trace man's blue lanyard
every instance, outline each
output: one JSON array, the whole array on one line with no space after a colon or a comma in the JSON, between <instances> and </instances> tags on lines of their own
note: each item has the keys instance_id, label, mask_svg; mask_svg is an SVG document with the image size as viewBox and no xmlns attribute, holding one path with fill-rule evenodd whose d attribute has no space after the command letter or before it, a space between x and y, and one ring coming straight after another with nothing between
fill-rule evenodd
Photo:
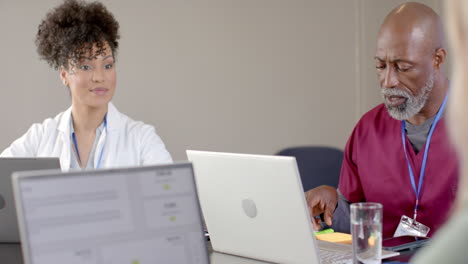
<instances>
[{"instance_id":1,"label":"man's blue lanyard","mask_svg":"<svg viewBox=\"0 0 468 264\"><path fill-rule=\"evenodd\" d=\"M72 133L72 137L74 144L75 149L78 159L79 163L82 165L83 165L81 161L81 160L80 156L77 142L76 137L74 132ZM103 155L104 151L105 144L104 143L96 166L96 169L100 168ZM104 119L104 130L107 131L107 116L105 116Z\"/></svg>"},{"instance_id":2,"label":"man's blue lanyard","mask_svg":"<svg viewBox=\"0 0 468 264\"><path fill-rule=\"evenodd\" d=\"M418 188L416 188L415 179L412 167L409 160L406 147L406 139L405 135L406 123L404 119L402 122L401 130L403 146L408 167L411 182L416 198L415 206L414 211L414 215L413 219L416 220L418 207L419 203L420 194L425 174L426 165L428 153L429 148L432 136L436 126L441 117L447 101L448 97L448 93L447 93L441 106L438 111L435 119L430 129L426 142L422 164L420 172L419 183Z\"/></svg>"}]
</instances>

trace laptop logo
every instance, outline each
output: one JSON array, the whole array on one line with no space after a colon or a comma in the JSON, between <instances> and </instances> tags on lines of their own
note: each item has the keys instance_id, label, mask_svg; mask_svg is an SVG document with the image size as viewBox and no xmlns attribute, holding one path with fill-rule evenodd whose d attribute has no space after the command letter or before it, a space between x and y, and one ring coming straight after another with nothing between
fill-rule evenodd
<instances>
[{"instance_id":1,"label":"laptop logo","mask_svg":"<svg viewBox=\"0 0 468 264\"><path fill-rule=\"evenodd\" d=\"M0 196L0 210L4 208L6 204L5 200L1 194Z\"/></svg>"},{"instance_id":2,"label":"laptop logo","mask_svg":"<svg viewBox=\"0 0 468 264\"><path fill-rule=\"evenodd\" d=\"M257 209L254 201L250 199L246 199L242 200L242 207L244 211L244 212L247 216L251 218L255 218L257 215Z\"/></svg>"}]
</instances>

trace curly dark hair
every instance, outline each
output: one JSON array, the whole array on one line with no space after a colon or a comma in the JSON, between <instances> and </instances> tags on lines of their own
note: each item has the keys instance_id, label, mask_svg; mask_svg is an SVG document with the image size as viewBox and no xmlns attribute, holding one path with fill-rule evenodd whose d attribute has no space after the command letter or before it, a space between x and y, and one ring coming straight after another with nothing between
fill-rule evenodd
<instances>
[{"instance_id":1,"label":"curly dark hair","mask_svg":"<svg viewBox=\"0 0 468 264\"><path fill-rule=\"evenodd\" d=\"M112 53L115 57L118 46L119 32L119 24L114 17L101 2L92 2L88 3L82 0L65 0L63 3L49 12L39 26L35 41L40 58L45 60L49 65L55 69L63 67L67 70L69 66L74 66L81 60L90 55L94 58L101 54L106 55L105 44L107 43L111 49ZM93 55L93 44L98 48Z\"/></svg>"}]
</instances>

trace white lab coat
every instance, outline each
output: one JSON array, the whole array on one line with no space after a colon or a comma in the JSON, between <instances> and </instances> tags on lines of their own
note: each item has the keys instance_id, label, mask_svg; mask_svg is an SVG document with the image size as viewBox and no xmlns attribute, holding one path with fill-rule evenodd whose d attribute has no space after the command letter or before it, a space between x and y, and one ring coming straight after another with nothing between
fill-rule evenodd
<instances>
[{"instance_id":1,"label":"white lab coat","mask_svg":"<svg viewBox=\"0 0 468 264\"><path fill-rule=\"evenodd\" d=\"M101 168L107 168L124 167L155 164L162 163L171 163L172 159L160 137L156 133L154 127L139 121L134 121L127 116L119 112L112 103L109 103L107 117L107 129L104 129L98 141L96 148L97 153L94 156L94 164L97 164L102 149L103 151L101 163ZM59 157L62 170L67 171L70 169L71 150L71 107L64 112L60 113L54 118L48 118L41 124L33 124L30 128L23 136L16 140L6 149L0 155L2 157Z\"/></svg>"}]
</instances>

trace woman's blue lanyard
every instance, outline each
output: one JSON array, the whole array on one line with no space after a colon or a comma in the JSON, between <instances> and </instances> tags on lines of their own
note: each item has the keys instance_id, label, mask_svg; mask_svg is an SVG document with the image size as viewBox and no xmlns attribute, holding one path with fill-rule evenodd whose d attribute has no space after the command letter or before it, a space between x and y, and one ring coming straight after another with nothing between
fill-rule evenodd
<instances>
[{"instance_id":1,"label":"woman's blue lanyard","mask_svg":"<svg viewBox=\"0 0 468 264\"><path fill-rule=\"evenodd\" d=\"M441 117L447 101L448 97L448 93L447 93L441 106L438 111L435 119L430 129L426 142L422 164L420 172L419 183L417 190L416 188L415 179L412 167L409 160L406 148L406 139L405 134L406 124L404 119L402 122L401 130L403 146L408 167L411 182L416 198L415 206L414 211L414 215L413 219L416 220L418 207L419 203L420 194L425 174L426 165L428 153L429 148L432 136L436 126Z\"/></svg>"},{"instance_id":2,"label":"woman's blue lanyard","mask_svg":"<svg viewBox=\"0 0 468 264\"><path fill-rule=\"evenodd\" d=\"M76 137L74 131L72 134L72 137L74 144L75 149L79 163L82 165L77 142ZM100 168L103 155L104 151L105 144L104 143L96 166L96 169ZM104 130L107 131L107 116L105 116L104 119Z\"/></svg>"}]
</instances>

